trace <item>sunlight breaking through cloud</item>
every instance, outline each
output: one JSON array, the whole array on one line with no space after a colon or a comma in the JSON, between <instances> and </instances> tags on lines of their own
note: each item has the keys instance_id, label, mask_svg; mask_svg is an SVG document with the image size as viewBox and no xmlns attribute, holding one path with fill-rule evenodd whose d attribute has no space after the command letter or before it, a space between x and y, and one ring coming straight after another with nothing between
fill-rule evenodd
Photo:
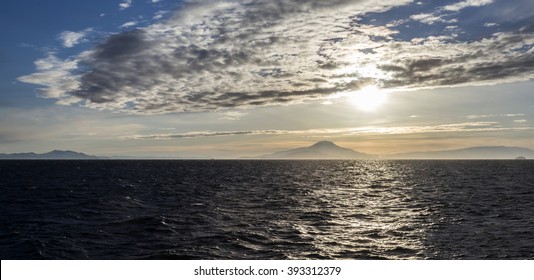
<instances>
[{"instance_id":1,"label":"sunlight breaking through cloud","mask_svg":"<svg viewBox=\"0 0 534 280\"><path fill-rule=\"evenodd\" d=\"M411 89L494 84L534 79L534 26L518 23L505 30L497 31L498 25L481 27L496 29L486 36L463 40L458 39L459 27L446 29L439 36L431 35L402 40L401 24L420 21L429 24L449 24L458 17L444 19L441 11L460 13L466 7L476 8L492 4L489 0L465 1L412 14L381 25L361 22L364 15L385 13L392 9L414 3L407 0L380 2L364 0L358 1L340 0L324 2L310 1L206 1L189 2L168 19L148 26L114 34L99 43L93 48L66 59L54 54L37 62L51 64L48 68L38 66L36 72L19 78L22 82L41 85L41 97L57 99L59 104L77 104L85 107L142 114L213 111L294 103L323 98L342 92L355 91L370 84L389 89ZM81 38L71 36L62 43L66 46L74 46ZM121 8L129 8L133 1L123 1Z\"/></svg>"}]
</instances>

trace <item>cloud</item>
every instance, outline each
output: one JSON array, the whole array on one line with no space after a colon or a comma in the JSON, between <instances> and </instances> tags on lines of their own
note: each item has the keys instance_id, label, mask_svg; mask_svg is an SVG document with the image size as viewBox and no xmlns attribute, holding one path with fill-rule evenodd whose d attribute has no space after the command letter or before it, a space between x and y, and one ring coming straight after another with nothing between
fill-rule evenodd
<instances>
[{"instance_id":1,"label":"cloud","mask_svg":"<svg viewBox=\"0 0 534 280\"><path fill-rule=\"evenodd\" d=\"M392 78L383 82L389 87L428 87L493 84L526 80L534 78L534 55L531 51L534 38L532 33L497 33L489 38L469 43L447 43L448 38L433 40L429 37L419 42L416 46L402 45L396 50L390 50L382 55L391 58L390 63L379 64L379 68L392 74ZM415 55L410 51L418 51L419 53Z\"/></svg>"},{"instance_id":2,"label":"cloud","mask_svg":"<svg viewBox=\"0 0 534 280\"><path fill-rule=\"evenodd\" d=\"M456 123L437 125L413 126L383 127L360 127L350 128L328 129L289 130L254 130L232 131L196 131L180 133L155 134L124 136L120 138L124 139L139 140L147 139L166 140L184 138L216 137L229 136L260 135L292 135L315 136L339 136L362 135L394 135L415 134L438 133L454 133L477 132L514 131L534 131L534 127L503 127L497 122L466 122L462 123ZM526 123L520 121L519 123Z\"/></svg>"},{"instance_id":3,"label":"cloud","mask_svg":"<svg viewBox=\"0 0 534 280\"><path fill-rule=\"evenodd\" d=\"M135 26L139 23L136 21L129 21L131 22L127 22L121 25L120 28L126 28Z\"/></svg>"},{"instance_id":4,"label":"cloud","mask_svg":"<svg viewBox=\"0 0 534 280\"><path fill-rule=\"evenodd\" d=\"M432 24L440 22L449 23L454 23L458 21L455 19L451 19L447 20L442 16L436 14L430 13L427 14L425 13L421 14L413 15L410 18L415 21L419 21L426 24Z\"/></svg>"},{"instance_id":5,"label":"cloud","mask_svg":"<svg viewBox=\"0 0 534 280\"><path fill-rule=\"evenodd\" d=\"M166 15L170 12L169 11L163 10L159 11L158 11L153 15L152 19L156 20L161 19Z\"/></svg>"},{"instance_id":6,"label":"cloud","mask_svg":"<svg viewBox=\"0 0 534 280\"><path fill-rule=\"evenodd\" d=\"M72 75L71 71L75 70L78 66L78 61L69 59L65 60L58 59L52 52L45 58L35 61L35 65L38 72L30 75L23 76L18 78L19 81L27 83L36 84L43 86L40 90L43 97L50 98L55 98L64 101L72 98L67 93L77 89L79 86L78 76Z\"/></svg>"},{"instance_id":7,"label":"cloud","mask_svg":"<svg viewBox=\"0 0 534 280\"><path fill-rule=\"evenodd\" d=\"M247 135L259 135L282 134L287 134L287 131L269 130L251 130L249 131L219 131L221 132L213 131L199 131L182 133L168 134L160 134L142 135L138 135L123 137L123 139L134 139L138 140L143 139L153 139L164 140L180 138L187 138L210 137L224 136Z\"/></svg>"},{"instance_id":8,"label":"cloud","mask_svg":"<svg viewBox=\"0 0 534 280\"><path fill-rule=\"evenodd\" d=\"M432 12L428 13L422 13L410 16L410 19L426 24L430 25L438 23L457 23L458 19L450 17L456 16L460 10L469 7L477 7L484 6L490 4L494 2L493 0L467 0L465 1L459 2L449 5L439 7L435 8ZM489 27L494 27L498 25L494 23L489 25L483 25Z\"/></svg>"},{"instance_id":9,"label":"cloud","mask_svg":"<svg viewBox=\"0 0 534 280\"><path fill-rule=\"evenodd\" d=\"M94 29L90 28L89 28L82 31L77 32L69 31L65 31L59 34L58 38L62 43L63 47L70 48L84 41L84 39L88 34L90 32Z\"/></svg>"},{"instance_id":10,"label":"cloud","mask_svg":"<svg viewBox=\"0 0 534 280\"><path fill-rule=\"evenodd\" d=\"M246 113L235 111L231 111L221 114L223 115L223 119L232 120L239 120L245 116L249 114L247 113Z\"/></svg>"},{"instance_id":11,"label":"cloud","mask_svg":"<svg viewBox=\"0 0 534 280\"><path fill-rule=\"evenodd\" d=\"M497 33L466 42L457 41L449 34L421 37L408 41L398 40L399 32L392 26L381 26L360 22L359 16L372 13L382 13L395 7L413 3L408 0L388 1L384 4L369 0L299 1L270 1L264 0L216 2L207 0L190 2L163 21L145 27L113 34L91 49L64 60L56 58L56 65L49 69L38 68L36 73L18 78L22 81L41 85L41 96L58 99L61 104L77 104L91 108L143 114L213 111L297 103L324 98L342 92L353 91L372 83L385 88L415 89L450 86L491 84L532 79L534 75L533 29L528 29ZM73 68L65 69L61 63L70 64ZM433 22L430 15L425 21Z\"/></svg>"},{"instance_id":12,"label":"cloud","mask_svg":"<svg viewBox=\"0 0 534 280\"><path fill-rule=\"evenodd\" d=\"M131 7L133 1L131 0L125 0L119 4L119 9L122 10L126 9L130 7Z\"/></svg>"},{"instance_id":13,"label":"cloud","mask_svg":"<svg viewBox=\"0 0 534 280\"><path fill-rule=\"evenodd\" d=\"M469 7L477 7L481 6L488 5L494 2L494 0L467 0L459 2L458 2L454 4L444 6L443 9L447 11L459 11L462 9Z\"/></svg>"},{"instance_id":14,"label":"cloud","mask_svg":"<svg viewBox=\"0 0 534 280\"><path fill-rule=\"evenodd\" d=\"M484 27L496 27L500 25L496 23L484 23Z\"/></svg>"},{"instance_id":15,"label":"cloud","mask_svg":"<svg viewBox=\"0 0 534 280\"><path fill-rule=\"evenodd\" d=\"M495 114L477 115L469 115L465 118L470 119L479 119L483 118L502 117L521 117L525 116L525 114L517 113L511 113L509 114Z\"/></svg>"}]
</instances>

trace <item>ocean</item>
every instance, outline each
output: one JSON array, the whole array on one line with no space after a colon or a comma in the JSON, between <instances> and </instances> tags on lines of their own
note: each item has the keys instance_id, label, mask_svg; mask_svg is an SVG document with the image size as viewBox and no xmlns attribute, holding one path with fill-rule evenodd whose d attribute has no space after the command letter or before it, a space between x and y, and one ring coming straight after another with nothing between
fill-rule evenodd
<instances>
[{"instance_id":1,"label":"ocean","mask_svg":"<svg viewBox=\"0 0 534 280\"><path fill-rule=\"evenodd\" d=\"M264 160L2 160L0 166L0 259L9 259L534 259L534 160L466 161L337 160L330 161Z\"/></svg>"}]
</instances>

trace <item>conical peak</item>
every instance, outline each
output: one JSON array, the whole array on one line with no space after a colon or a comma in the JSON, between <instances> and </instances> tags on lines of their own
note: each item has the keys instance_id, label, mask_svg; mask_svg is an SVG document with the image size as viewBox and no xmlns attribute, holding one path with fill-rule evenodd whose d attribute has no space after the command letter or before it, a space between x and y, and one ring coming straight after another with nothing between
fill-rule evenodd
<instances>
[{"instance_id":1,"label":"conical peak","mask_svg":"<svg viewBox=\"0 0 534 280\"><path fill-rule=\"evenodd\" d=\"M337 145L332 142L328 141L322 141L318 142L311 146L312 147L338 147Z\"/></svg>"}]
</instances>

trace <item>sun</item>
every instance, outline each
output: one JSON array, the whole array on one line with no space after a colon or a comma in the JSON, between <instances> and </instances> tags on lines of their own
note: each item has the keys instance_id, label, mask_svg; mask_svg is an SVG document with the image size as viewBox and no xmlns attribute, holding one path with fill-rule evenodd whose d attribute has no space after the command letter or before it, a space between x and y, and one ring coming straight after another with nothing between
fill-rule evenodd
<instances>
[{"instance_id":1,"label":"sun","mask_svg":"<svg viewBox=\"0 0 534 280\"><path fill-rule=\"evenodd\" d=\"M387 96L385 92L376 86L372 85L371 86L367 86L363 88L358 91L352 92L348 95L349 100L354 106L360 110L367 112L371 112L377 109L386 102Z\"/></svg>"}]
</instances>

